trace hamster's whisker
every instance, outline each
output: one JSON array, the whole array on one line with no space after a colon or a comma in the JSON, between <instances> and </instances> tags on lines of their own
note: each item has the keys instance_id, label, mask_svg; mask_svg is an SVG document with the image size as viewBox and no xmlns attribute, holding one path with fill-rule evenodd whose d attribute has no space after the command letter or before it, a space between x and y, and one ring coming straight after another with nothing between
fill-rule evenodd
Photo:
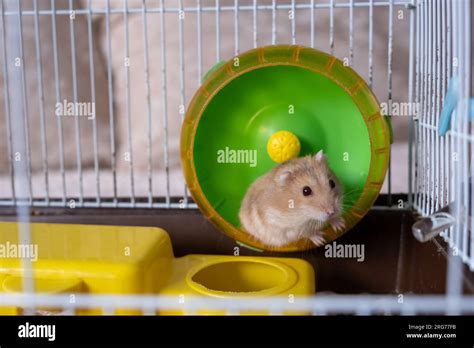
<instances>
[{"instance_id":1,"label":"hamster's whisker","mask_svg":"<svg viewBox=\"0 0 474 348\"><path fill-rule=\"evenodd\" d=\"M353 188L353 189L343 192L344 196L345 195L356 192L361 192L363 191L359 188Z\"/></svg>"},{"instance_id":2,"label":"hamster's whisker","mask_svg":"<svg viewBox=\"0 0 474 348\"><path fill-rule=\"evenodd\" d=\"M352 192L349 192L344 194L344 198L352 198L358 196L363 192L361 191L356 191Z\"/></svg>"}]
</instances>

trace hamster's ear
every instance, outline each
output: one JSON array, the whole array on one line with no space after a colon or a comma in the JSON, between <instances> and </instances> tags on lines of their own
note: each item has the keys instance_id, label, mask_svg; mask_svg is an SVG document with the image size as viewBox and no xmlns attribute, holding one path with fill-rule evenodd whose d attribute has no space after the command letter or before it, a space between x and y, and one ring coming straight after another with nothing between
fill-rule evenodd
<instances>
[{"instance_id":1,"label":"hamster's ear","mask_svg":"<svg viewBox=\"0 0 474 348\"><path fill-rule=\"evenodd\" d=\"M324 154L322 149L314 156L316 160L317 161L319 162L326 159L325 155Z\"/></svg>"},{"instance_id":2,"label":"hamster's ear","mask_svg":"<svg viewBox=\"0 0 474 348\"><path fill-rule=\"evenodd\" d=\"M278 172L276 176L277 183L281 186L285 186L287 184L291 181L293 177L293 173L291 170L287 169L283 169Z\"/></svg>"}]
</instances>

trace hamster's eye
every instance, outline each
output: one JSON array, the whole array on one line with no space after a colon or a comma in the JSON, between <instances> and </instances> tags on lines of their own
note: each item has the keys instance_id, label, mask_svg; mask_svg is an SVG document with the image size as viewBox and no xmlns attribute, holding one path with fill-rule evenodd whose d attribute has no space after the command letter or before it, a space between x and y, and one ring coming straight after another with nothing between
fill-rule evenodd
<instances>
[{"instance_id":1,"label":"hamster's eye","mask_svg":"<svg viewBox=\"0 0 474 348\"><path fill-rule=\"evenodd\" d=\"M329 179L329 184L332 190L333 189L334 189L336 185L334 181L335 180Z\"/></svg>"},{"instance_id":2,"label":"hamster's eye","mask_svg":"<svg viewBox=\"0 0 474 348\"><path fill-rule=\"evenodd\" d=\"M303 191L302 191L304 196L308 196L312 194L312 190L309 186L305 186L303 189Z\"/></svg>"}]
</instances>

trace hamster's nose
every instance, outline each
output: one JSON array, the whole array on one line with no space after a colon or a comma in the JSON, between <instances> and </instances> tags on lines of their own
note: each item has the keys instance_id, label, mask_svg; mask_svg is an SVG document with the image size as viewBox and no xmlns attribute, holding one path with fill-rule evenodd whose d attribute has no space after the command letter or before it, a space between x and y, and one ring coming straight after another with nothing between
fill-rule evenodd
<instances>
[{"instance_id":1,"label":"hamster's nose","mask_svg":"<svg viewBox=\"0 0 474 348\"><path fill-rule=\"evenodd\" d=\"M332 216L335 212L335 209L333 208L327 208L325 211L328 216Z\"/></svg>"}]
</instances>

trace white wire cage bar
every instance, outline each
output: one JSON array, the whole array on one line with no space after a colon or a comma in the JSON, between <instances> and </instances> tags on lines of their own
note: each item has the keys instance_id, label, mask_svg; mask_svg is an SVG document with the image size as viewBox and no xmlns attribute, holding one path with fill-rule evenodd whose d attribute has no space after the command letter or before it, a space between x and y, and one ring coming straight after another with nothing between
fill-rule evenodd
<instances>
[{"instance_id":1,"label":"white wire cage bar","mask_svg":"<svg viewBox=\"0 0 474 348\"><path fill-rule=\"evenodd\" d=\"M474 270L473 208L471 202L473 194L471 185L472 167L472 130L470 125L469 106L472 79L471 34L471 5L469 1L419 1L416 13L415 94L414 99L420 107L420 117L415 121L416 129L416 175L414 208L424 216L430 216L447 206L456 224L441 234L458 255ZM457 91L457 103L450 122L450 128L444 136L440 134L441 113L447 97L448 86L452 85L459 79L459 87Z\"/></svg>"},{"instance_id":2,"label":"white wire cage bar","mask_svg":"<svg viewBox=\"0 0 474 348\"><path fill-rule=\"evenodd\" d=\"M373 87L374 79L379 78L380 100L392 102L393 56L394 26L411 26L407 17L412 17L413 1L392 1L372 0L368 1L262 0L206 1L202 0L156 1L135 1L77 0L42 2L5 1L9 7L2 6L2 27L6 28L9 21L16 20L20 26L20 47L26 43L21 38L29 28L27 23L33 19L34 40L30 44L36 51L36 59L10 55L10 47L4 43L3 66L11 66L17 57L22 63L18 66L24 77L23 85L35 85L34 94L26 86L17 97L24 105L26 137L27 183L26 192L20 196L14 168L16 154L24 155L12 145L14 135L9 129L3 141L8 143L8 162L3 163L3 189L0 193L0 206L82 207L197 208L190 201L182 177L178 178L171 162L178 162L179 153L170 149L170 144L179 134L170 128L175 119L182 120L192 92L198 88L203 74L221 59L228 59L246 49L262 45L285 43L308 45L336 54L350 65L359 60L360 72ZM95 106L103 98L97 96L104 89L107 102L103 114L84 125L76 116L70 130L65 129L71 121L57 116L52 124L49 110L68 96L71 103L79 103L80 74L88 75L86 100ZM133 110L137 75L141 76L140 97L147 124L142 133L132 131L138 113ZM374 20L385 17L385 48L374 46ZM97 88L97 76L101 63L105 66L106 84ZM29 133L37 113L42 121L38 129L33 130L41 135L35 140ZM137 170L137 150L146 152L145 170ZM374 49L387 52L378 68L374 56ZM101 21L104 33L101 40L95 36L95 21ZM130 47L138 40L143 43L140 53L134 55ZM404 11L407 21L396 23L394 17L397 11ZM359 38L366 40L368 53L358 48L355 41ZM387 179L387 193L392 194L392 171L390 167ZM363 12L368 17L368 23L364 28L356 15ZM104 62L98 62L94 52L100 45L102 50ZM89 58L81 71L78 61L82 54ZM59 33L63 30L69 33L68 42L61 42ZM123 45L119 50L115 46L114 36L120 35ZM45 59L45 40L50 42L50 59ZM338 17L348 22L347 28L338 28ZM54 77L49 79L44 71L51 64ZM12 114L5 105L5 121L11 122ZM28 157L32 151L40 163L34 165ZM117 70L116 59L125 61L125 68ZM87 145L82 139L84 132L92 132ZM137 137L147 139L141 143L145 149L137 149ZM84 36L79 35L80 19L84 20ZM119 124L125 124L127 131L119 136ZM232 51L224 47L229 39L233 40ZM161 127L160 140L155 140L157 127ZM122 152L128 153L128 160L123 165ZM170 41L177 40L176 55ZM57 128L55 135L48 133L47 128ZM54 92L54 98L45 97L45 92ZM134 71L127 63L141 65ZM71 70L65 77L64 66L70 66ZM177 96L179 100L178 106L171 100ZM186 56L192 56L196 59L190 63ZM157 89L154 85L159 85L159 96L155 96ZM411 185L404 190L411 195ZM50 24L51 30L40 30ZM135 26L141 27L141 32L135 32ZM159 31L159 36L153 36L153 30ZM179 32L175 38L169 31ZM117 104L123 109L119 116ZM5 88L5 98L11 97ZM323 25L321 15L328 21ZM178 181L182 189L175 189ZM122 29L116 30L119 21ZM151 43L150 34L156 39ZM159 23L155 28L151 23ZM101 118L108 121L97 122Z\"/></svg>"}]
</instances>

